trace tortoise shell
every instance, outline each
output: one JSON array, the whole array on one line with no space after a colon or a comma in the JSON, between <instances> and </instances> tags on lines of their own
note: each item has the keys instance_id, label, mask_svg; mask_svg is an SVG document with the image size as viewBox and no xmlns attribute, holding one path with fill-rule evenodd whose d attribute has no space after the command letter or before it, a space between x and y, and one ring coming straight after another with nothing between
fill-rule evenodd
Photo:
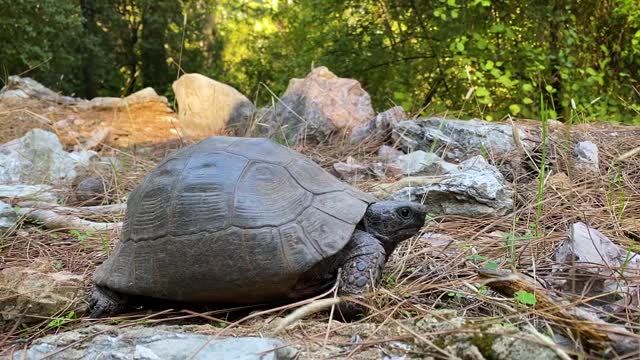
<instances>
[{"instance_id":1,"label":"tortoise shell","mask_svg":"<svg viewBox=\"0 0 640 360\"><path fill-rule=\"evenodd\" d=\"M190 302L213 302L252 303L286 297L304 273L323 260L339 252L348 242L370 203L376 201L371 196L342 182L299 153L264 138L211 137L168 156L151 171L129 196L121 239L108 259L97 268L94 277L96 284L121 293Z\"/></svg>"}]
</instances>

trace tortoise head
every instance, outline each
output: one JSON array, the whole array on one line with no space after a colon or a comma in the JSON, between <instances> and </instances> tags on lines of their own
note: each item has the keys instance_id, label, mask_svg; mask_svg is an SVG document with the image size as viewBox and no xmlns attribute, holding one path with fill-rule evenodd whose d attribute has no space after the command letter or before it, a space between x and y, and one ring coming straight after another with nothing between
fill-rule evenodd
<instances>
[{"instance_id":1,"label":"tortoise head","mask_svg":"<svg viewBox=\"0 0 640 360\"><path fill-rule=\"evenodd\" d=\"M371 204L366 211L363 219L365 230L369 233L377 238L383 245L387 251L387 256L394 249L397 244L417 234L424 225L427 210L425 206L414 202L406 201L382 201Z\"/></svg>"}]
</instances>

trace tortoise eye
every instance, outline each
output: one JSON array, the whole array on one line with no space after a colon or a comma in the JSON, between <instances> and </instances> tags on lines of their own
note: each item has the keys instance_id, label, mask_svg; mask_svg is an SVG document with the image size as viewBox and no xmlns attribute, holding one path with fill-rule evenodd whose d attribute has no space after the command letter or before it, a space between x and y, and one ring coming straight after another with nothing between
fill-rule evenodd
<instances>
[{"instance_id":1,"label":"tortoise eye","mask_svg":"<svg viewBox=\"0 0 640 360\"><path fill-rule=\"evenodd\" d=\"M404 218L408 218L409 217L411 213L411 209L407 207L403 207L399 209L398 209L397 213L402 217Z\"/></svg>"}]
</instances>

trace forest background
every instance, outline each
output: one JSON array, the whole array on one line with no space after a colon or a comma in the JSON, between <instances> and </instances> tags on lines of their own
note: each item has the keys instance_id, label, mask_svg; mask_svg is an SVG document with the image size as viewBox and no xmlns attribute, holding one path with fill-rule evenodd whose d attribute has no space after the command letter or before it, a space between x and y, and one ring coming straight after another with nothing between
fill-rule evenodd
<instances>
[{"instance_id":1,"label":"forest background","mask_svg":"<svg viewBox=\"0 0 640 360\"><path fill-rule=\"evenodd\" d=\"M237 88L260 106L271 104L274 95L283 94L290 78L305 76L313 66L325 65L339 76L358 79L371 96L377 112L397 104L416 115L443 114L460 118L480 117L486 120L500 120L508 116L539 119L541 109L553 109L546 114L565 122L606 121L640 125L640 0L435 0L279 0L257 1L221 0L0 0L0 76L5 82L9 75L29 76L62 93L88 98L99 96L124 96L148 86L172 98L171 83L182 73L198 72Z\"/></svg>"}]
</instances>

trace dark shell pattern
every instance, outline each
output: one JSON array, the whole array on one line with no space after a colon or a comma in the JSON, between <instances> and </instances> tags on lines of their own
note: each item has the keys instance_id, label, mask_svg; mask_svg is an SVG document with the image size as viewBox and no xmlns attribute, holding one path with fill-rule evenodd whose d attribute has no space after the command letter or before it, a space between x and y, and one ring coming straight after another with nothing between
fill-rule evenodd
<instances>
[{"instance_id":1,"label":"dark shell pattern","mask_svg":"<svg viewBox=\"0 0 640 360\"><path fill-rule=\"evenodd\" d=\"M181 150L168 157L148 174L143 181L130 195L121 239L111 255L96 271L94 278L97 284L125 294L140 295L179 301L206 302L252 303L285 297L303 273L322 260L340 251L350 239L356 225L362 218L368 205L376 200L369 195L340 181L303 155L267 139L253 138L211 137Z\"/></svg>"}]
</instances>

